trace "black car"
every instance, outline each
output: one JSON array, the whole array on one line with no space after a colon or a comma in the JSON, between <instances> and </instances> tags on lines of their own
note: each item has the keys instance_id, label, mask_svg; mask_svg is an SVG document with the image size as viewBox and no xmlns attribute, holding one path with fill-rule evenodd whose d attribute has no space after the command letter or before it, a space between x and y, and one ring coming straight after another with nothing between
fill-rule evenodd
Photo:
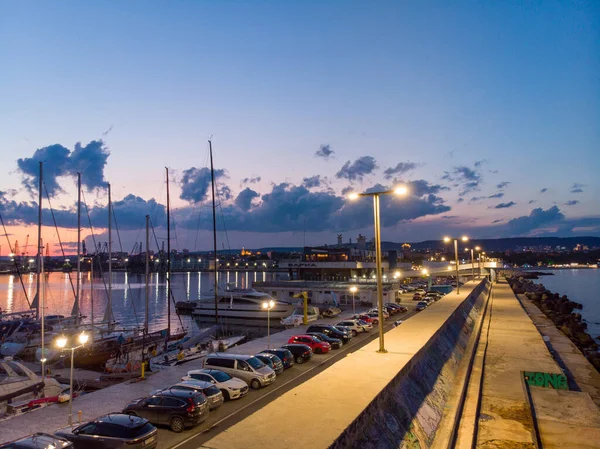
<instances>
[{"instance_id":1,"label":"black car","mask_svg":"<svg viewBox=\"0 0 600 449\"><path fill-rule=\"evenodd\" d=\"M342 340L344 344L348 343L352 337L351 333L345 330L343 330L332 325L322 324L314 324L309 326L306 332L307 333L317 332L322 333L332 338L336 338Z\"/></svg>"},{"instance_id":2,"label":"black car","mask_svg":"<svg viewBox=\"0 0 600 449\"><path fill-rule=\"evenodd\" d=\"M71 441L76 449L105 449L130 448L136 449L157 447L157 429L145 418L116 413L102 416L92 421L74 428L68 427L55 432L57 436Z\"/></svg>"},{"instance_id":3,"label":"black car","mask_svg":"<svg viewBox=\"0 0 600 449\"><path fill-rule=\"evenodd\" d=\"M320 340L329 343L332 349L340 349L343 344L343 342L341 339L329 337L323 333L319 332L311 332L309 333L304 334L306 335L310 335L316 337Z\"/></svg>"},{"instance_id":4,"label":"black car","mask_svg":"<svg viewBox=\"0 0 600 449\"><path fill-rule=\"evenodd\" d=\"M256 359L257 358L274 370L277 375L281 374L284 369L283 364L281 360L277 355L269 353L260 353L255 355Z\"/></svg>"},{"instance_id":5,"label":"black car","mask_svg":"<svg viewBox=\"0 0 600 449\"><path fill-rule=\"evenodd\" d=\"M296 363L301 364L306 361L310 360L313 355L313 351L308 345L296 343L286 344L281 346L281 348L289 350L293 355L295 359Z\"/></svg>"},{"instance_id":6,"label":"black car","mask_svg":"<svg viewBox=\"0 0 600 449\"><path fill-rule=\"evenodd\" d=\"M74 448L73 443L63 438L45 433L36 433L36 434L11 442L0 445L0 449L46 449L50 447L53 447L57 449L70 449Z\"/></svg>"},{"instance_id":7,"label":"black car","mask_svg":"<svg viewBox=\"0 0 600 449\"><path fill-rule=\"evenodd\" d=\"M202 422L208 417L209 409L209 404L206 397L203 393L188 390L172 389L168 389L152 395L148 397L136 399L126 406L123 412L127 414L144 417L154 424L168 425L173 432L181 432L186 427L192 427Z\"/></svg>"},{"instance_id":8,"label":"black car","mask_svg":"<svg viewBox=\"0 0 600 449\"><path fill-rule=\"evenodd\" d=\"M288 369L294 365L294 356L289 350L280 348L278 349L266 349L260 352L265 353L272 354L278 357L281 361L284 369Z\"/></svg>"}]
</instances>

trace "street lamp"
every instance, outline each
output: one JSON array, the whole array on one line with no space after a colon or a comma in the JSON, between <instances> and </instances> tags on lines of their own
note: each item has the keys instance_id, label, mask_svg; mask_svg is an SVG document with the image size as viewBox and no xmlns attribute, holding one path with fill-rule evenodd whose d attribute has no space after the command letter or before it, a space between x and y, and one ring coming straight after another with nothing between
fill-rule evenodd
<instances>
[{"instance_id":1,"label":"street lamp","mask_svg":"<svg viewBox=\"0 0 600 449\"><path fill-rule=\"evenodd\" d=\"M474 250L473 248L469 249L470 248L465 248L466 253L467 252L470 251L471 255L472 275L472 279L475 280L474 273Z\"/></svg>"},{"instance_id":2,"label":"street lamp","mask_svg":"<svg viewBox=\"0 0 600 449\"><path fill-rule=\"evenodd\" d=\"M364 196L373 196L374 212L375 244L376 250L377 289L379 329L379 353L386 353L387 351L384 346L384 336L383 325L384 321L383 312L382 280L381 253L381 238L380 209L380 196L392 194L399 195L405 195L408 191L405 186L399 186L394 189L385 191L364 193L351 193L347 198L354 200Z\"/></svg>"},{"instance_id":3,"label":"street lamp","mask_svg":"<svg viewBox=\"0 0 600 449\"><path fill-rule=\"evenodd\" d=\"M478 265L479 277L481 277L481 256L479 253L478 258ZM481 250L482 249L478 246L474 247L475 251L480 252Z\"/></svg>"},{"instance_id":4,"label":"street lamp","mask_svg":"<svg viewBox=\"0 0 600 449\"><path fill-rule=\"evenodd\" d=\"M459 293L459 269L458 248L458 239L454 238L446 237L444 237L443 242L448 243L453 240L454 242L455 255L456 271L456 279L457 287L456 290L458 295ZM464 236L460 238L463 242L467 242L468 241L468 237Z\"/></svg>"},{"instance_id":5,"label":"street lamp","mask_svg":"<svg viewBox=\"0 0 600 449\"><path fill-rule=\"evenodd\" d=\"M268 301L264 301L262 304L262 308L267 310L268 320L268 349L270 349L270 310L274 307L275 303L272 299Z\"/></svg>"},{"instance_id":6,"label":"street lamp","mask_svg":"<svg viewBox=\"0 0 600 449\"><path fill-rule=\"evenodd\" d=\"M357 290L357 287L355 286L350 287L350 289L352 293L352 302L353 314L355 314L355 294Z\"/></svg>"},{"instance_id":7,"label":"street lamp","mask_svg":"<svg viewBox=\"0 0 600 449\"><path fill-rule=\"evenodd\" d=\"M73 388L74 355L74 351L79 348L83 347L87 343L89 336L85 332L81 332L77 338L78 346L77 344L66 347L70 339L63 335L56 339L55 343L58 348L62 350L71 350L70 380L69 408L68 421L69 426L72 426L72 410ZM72 341L73 344L77 342Z\"/></svg>"}]
</instances>

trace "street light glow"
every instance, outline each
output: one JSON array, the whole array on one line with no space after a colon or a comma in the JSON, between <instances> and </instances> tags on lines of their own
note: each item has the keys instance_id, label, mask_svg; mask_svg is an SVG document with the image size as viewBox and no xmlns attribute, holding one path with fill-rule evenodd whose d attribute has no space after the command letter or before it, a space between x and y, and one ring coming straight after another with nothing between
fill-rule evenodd
<instances>
[{"instance_id":1,"label":"street light glow","mask_svg":"<svg viewBox=\"0 0 600 449\"><path fill-rule=\"evenodd\" d=\"M67 342L67 338L65 336L61 336L57 338L55 343L57 347L61 349L65 347Z\"/></svg>"},{"instance_id":2,"label":"street light glow","mask_svg":"<svg viewBox=\"0 0 600 449\"><path fill-rule=\"evenodd\" d=\"M400 186L396 188L395 187L394 193L397 195L404 195L408 193L408 189L404 186Z\"/></svg>"},{"instance_id":3,"label":"street light glow","mask_svg":"<svg viewBox=\"0 0 600 449\"><path fill-rule=\"evenodd\" d=\"M476 251L480 251L481 248L478 246L476 246L475 249Z\"/></svg>"},{"instance_id":4,"label":"street light glow","mask_svg":"<svg viewBox=\"0 0 600 449\"><path fill-rule=\"evenodd\" d=\"M466 236L462 236L461 239L464 243L465 242L469 241L469 238Z\"/></svg>"},{"instance_id":5,"label":"street light glow","mask_svg":"<svg viewBox=\"0 0 600 449\"><path fill-rule=\"evenodd\" d=\"M443 240L445 243L449 243L451 240L451 238L449 237L444 237Z\"/></svg>"},{"instance_id":6,"label":"street light glow","mask_svg":"<svg viewBox=\"0 0 600 449\"><path fill-rule=\"evenodd\" d=\"M423 275L427 275L428 274L428 270L427 269L423 269L422 272Z\"/></svg>"},{"instance_id":7,"label":"street light glow","mask_svg":"<svg viewBox=\"0 0 600 449\"><path fill-rule=\"evenodd\" d=\"M356 286L352 286L351 288L350 286L350 290L353 294L354 293L357 291L357 287Z\"/></svg>"},{"instance_id":8,"label":"street light glow","mask_svg":"<svg viewBox=\"0 0 600 449\"><path fill-rule=\"evenodd\" d=\"M352 193L348 194L348 199L351 200L355 200L359 198L359 194L355 192L350 192Z\"/></svg>"},{"instance_id":9,"label":"street light glow","mask_svg":"<svg viewBox=\"0 0 600 449\"><path fill-rule=\"evenodd\" d=\"M83 345L85 345L87 342L89 338L88 334L87 334L84 332L82 332L79 336L79 342Z\"/></svg>"}]
</instances>

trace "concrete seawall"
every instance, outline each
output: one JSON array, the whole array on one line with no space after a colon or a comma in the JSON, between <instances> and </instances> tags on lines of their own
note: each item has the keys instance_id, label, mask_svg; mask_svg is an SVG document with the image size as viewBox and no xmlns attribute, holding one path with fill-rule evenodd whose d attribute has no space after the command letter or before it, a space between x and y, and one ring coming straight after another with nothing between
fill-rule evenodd
<instances>
[{"instance_id":1,"label":"concrete seawall","mask_svg":"<svg viewBox=\"0 0 600 449\"><path fill-rule=\"evenodd\" d=\"M487 279L477 283L470 283L464 286L459 295L452 293L400 326L386 333L386 354L377 354L378 342L374 341L310 380L283 395L262 409L208 441L203 447L214 449L247 448L250 441L254 447L266 446L273 448L399 448L429 448L433 441L449 395L459 363L463 356L476 321L491 287Z\"/></svg>"},{"instance_id":2,"label":"concrete seawall","mask_svg":"<svg viewBox=\"0 0 600 449\"><path fill-rule=\"evenodd\" d=\"M336 440L331 448L339 449L348 447L375 448L397 448L401 446L412 448L429 448L432 444L450 392L454 384L454 378L459 364L464 354L477 317L489 292L490 285L487 281L480 284L452 314L443 325L400 371L396 377L387 385L375 399Z\"/></svg>"}]
</instances>

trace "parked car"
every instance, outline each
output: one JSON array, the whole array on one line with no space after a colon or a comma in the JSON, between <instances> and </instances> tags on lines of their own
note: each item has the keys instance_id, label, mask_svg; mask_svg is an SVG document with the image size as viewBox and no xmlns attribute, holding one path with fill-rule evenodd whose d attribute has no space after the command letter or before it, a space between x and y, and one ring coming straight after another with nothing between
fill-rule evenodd
<instances>
[{"instance_id":1,"label":"parked car","mask_svg":"<svg viewBox=\"0 0 600 449\"><path fill-rule=\"evenodd\" d=\"M152 394L158 394L170 390L184 390L202 393L205 395L209 405L209 409L213 410L221 406L224 401L224 396L220 390L215 385L210 382L199 380L195 380L185 380L166 388L153 391Z\"/></svg>"},{"instance_id":2,"label":"parked car","mask_svg":"<svg viewBox=\"0 0 600 449\"><path fill-rule=\"evenodd\" d=\"M420 301L422 298L421 294L417 293L416 292L413 296L413 301Z\"/></svg>"},{"instance_id":3,"label":"parked car","mask_svg":"<svg viewBox=\"0 0 600 449\"><path fill-rule=\"evenodd\" d=\"M274 370L277 375L281 374L284 369L281 359L274 354L264 353L260 353L255 355L257 358Z\"/></svg>"},{"instance_id":4,"label":"parked car","mask_svg":"<svg viewBox=\"0 0 600 449\"><path fill-rule=\"evenodd\" d=\"M332 338L337 338L342 340L344 344L348 343L352 337L352 334L346 330L339 329L331 325L325 324L312 324L306 331L307 333L316 332L320 332Z\"/></svg>"},{"instance_id":5,"label":"parked car","mask_svg":"<svg viewBox=\"0 0 600 449\"><path fill-rule=\"evenodd\" d=\"M420 301L417 305L416 307L416 311L421 311L428 307L428 303L424 301Z\"/></svg>"},{"instance_id":6,"label":"parked car","mask_svg":"<svg viewBox=\"0 0 600 449\"><path fill-rule=\"evenodd\" d=\"M398 310L399 313L404 313L408 311L408 308L405 306L393 303L386 304Z\"/></svg>"},{"instance_id":7,"label":"parked car","mask_svg":"<svg viewBox=\"0 0 600 449\"><path fill-rule=\"evenodd\" d=\"M304 344L308 346L312 349L314 353L321 354L327 353L332 349L330 344L310 335L306 335L301 335L293 336L289 338L288 343L297 343Z\"/></svg>"},{"instance_id":8,"label":"parked car","mask_svg":"<svg viewBox=\"0 0 600 449\"><path fill-rule=\"evenodd\" d=\"M444 296L444 294L438 291L432 291L430 290L426 292L427 297L428 296L438 296L436 297L440 298Z\"/></svg>"},{"instance_id":9,"label":"parked car","mask_svg":"<svg viewBox=\"0 0 600 449\"><path fill-rule=\"evenodd\" d=\"M383 311L383 315L385 319L386 319L390 317L390 315L384 308ZM373 312L378 313L378 309L376 307L375 309L371 309L366 313L370 313Z\"/></svg>"},{"instance_id":10,"label":"parked car","mask_svg":"<svg viewBox=\"0 0 600 449\"><path fill-rule=\"evenodd\" d=\"M332 349L340 349L343 344L342 340L337 338L333 338L328 336L323 333L317 332L313 332L305 334L307 335L311 335L317 338L322 341L329 343Z\"/></svg>"},{"instance_id":11,"label":"parked car","mask_svg":"<svg viewBox=\"0 0 600 449\"><path fill-rule=\"evenodd\" d=\"M289 350L294 356L296 363L301 364L306 361L310 360L313 355L312 349L308 346L304 344L299 344L295 343L293 344L288 344L282 345L282 348Z\"/></svg>"},{"instance_id":12,"label":"parked car","mask_svg":"<svg viewBox=\"0 0 600 449\"><path fill-rule=\"evenodd\" d=\"M294 365L294 357L292 353L286 349L280 348L278 349L266 349L260 352L265 353L276 355L281 361L283 365L284 370L289 368Z\"/></svg>"},{"instance_id":13,"label":"parked car","mask_svg":"<svg viewBox=\"0 0 600 449\"><path fill-rule=\"evenodd\" d=\"M113 413L105 415L74 428L68 427L55 432L55 436L71 441L76 449L113 449L125 447L134 449L149 448L157 448L157 428L146 419L126 414Z\"/></svg>"},{"instance_id":14,"label":"parked car","mask_svg":"<svg viewBox=\"0 0 600 449\"><path fill-rule=\"evenodd\" d=\"M224 400L232 400L244 397L248 393L249 388L246 382L238 378L233 377L222 371L214 369L198 369L194 370L188 371L187 375L181 378L182 381L195 380L200 381L209 382L218 388L222 393Z\"/></svg>"},{"instance_id":15,"label":"parked car","mask_svg":"<svg viewBox=\"0 0 600 449\"><path fill-rule=\"evenodd\" d=\"M405 292L412 292L416 289L414 288L416 287L409 285L408 285L403 288L407 291Z\"/></svg>"},{"instance_id":16,"label":"parked car","mask_svg":"<svg viewBox=\"0 0 600 449\"><path fill-rule=\"evenodd\" d=\"M213 353L207 355L204 361L204 368L208 368L217 369L239 378L243 380L254 389L258 389L269 385L275 381L276 375L274 371L257 358L251 355L247 355L220 353Z\"/></svg>"},{"instance_id":17,"label":"parked car","mask_svg":"<svg viewBox=\"0 0 600 449\"><path fill-rule=\"evenodd\" d=\"M364 314L368 316L371 318L373 326L380 324L379 323L379 316L378 312L368 312Z\"/></svg>"},{"instance_id":18,"label":"parked car","mask_svg":"<svg viewBox=\"0 0 600 449\"><path fill-rule=\"evenodd\" d=\"M371 324L376 324L372 322L374 319L368 315L364 313L362 314L355 314L351 316L351 319L360 319Z\"/></svg>"},{"instance_id":19,"label":"parked car","mask_svg":"<svg viewBox=\"0 0 600 449\"><path fill-rule=\"evenodd\" d=\"M46 449L50 448L63 449L70 449L74 448L73 443L63 438L57 436L44 433L36 433L27 437L0 445L0 449Z\"/></svg>"},{"instance_id":20,"label":"parked car","mask_svg":"<svg viewBox=\"0 0 600 449\"><path fill-rule=\"evenodd\" d=\"M387 311L390 316L392 316L398 314L399 312L397 309L389 305L385 305L385 303L383 306L385 311Z\"/></svg>"}]
</instances>

